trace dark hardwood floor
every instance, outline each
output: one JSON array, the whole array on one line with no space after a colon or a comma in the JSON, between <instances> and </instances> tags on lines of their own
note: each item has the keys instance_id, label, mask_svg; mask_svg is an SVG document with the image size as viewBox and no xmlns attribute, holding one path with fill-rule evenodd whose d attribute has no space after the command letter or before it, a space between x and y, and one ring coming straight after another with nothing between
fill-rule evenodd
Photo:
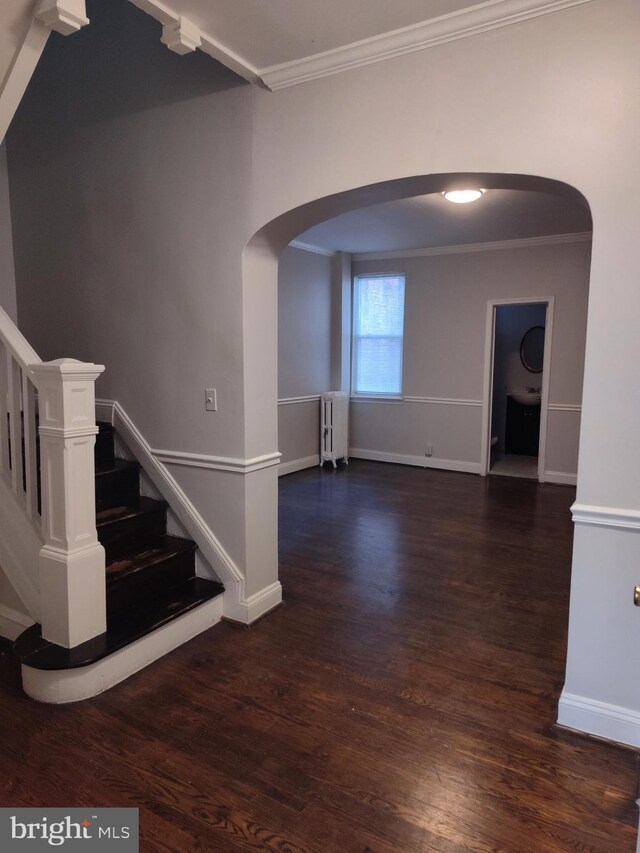
<instances>
[{"instance_id":1,"label":"dark hardwood floor","mask_svg":"<svg viewBox=\"0 0 640 853\"><path fill-rule=\"evenodd\" d=\"M284 853L408 853L594 851L629 853L636 849L636 753L562 731L554 726L565 661L572 532L569 510L573 489L502 477L490 478L356 461L337 472L313 469L281 479L281 573L287 604L247 631L227 624L218 626L102 696L74 706L40 706L20 693L18 664L7 654L0 654L0 806L139 806L143 852L272 850Z\"/></svg>"}]
</instances>

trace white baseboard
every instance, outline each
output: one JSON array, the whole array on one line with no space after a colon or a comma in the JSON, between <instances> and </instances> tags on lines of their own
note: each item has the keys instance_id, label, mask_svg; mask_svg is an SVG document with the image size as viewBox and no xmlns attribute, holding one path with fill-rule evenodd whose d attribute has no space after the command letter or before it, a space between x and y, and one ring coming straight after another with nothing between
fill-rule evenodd
<instances>
[{"instance_id":1,"label":"white baseboard","mask_svg":"<svg viewBox=\"0 0 640 853\"><path fill-rule=\"evenodd\" d=\"M37 670L22 664L22 682L24 691L35 700L53 704L69 703L93 697L109 689L219 622L222 616L222 596L218 596L102 660L88 666L58 671Z\"/></svg>"},{"instance_id":2,"label":"white baseboard","mask_svg":"<svg viewBox=\"0 0 640 853\"><path fill-rule=\"evenodd\" d=\"M558 705L558 724L583 732L601 737L618 743L640 748L640 712L568 693L563 691Z\"/></svg>"},{"instance_id":3,"label":"white baseboard","mask_svg":"<svg viewBox=\"0 0 640 853\"><path fill-rule=\"evenodd\" d=\"M278 581L268 587L230 607L225 606L224 615L225 619L238 622L245 625L249 625L282 603L282 585Z\"/></svg>"},{"instance_id":4,"label":"white baseboard","mask_svg":"<svg viewBox=\"0 0 640 853\"><path fill-rule=\"evenodd\" d=\"M320 462L319 454L313 455L285 462L279 464L278 471L278 475L279 477L305 469L310 467L319 466Z\"/></svg>"},{"instance_id":5,"label":"white baseboard","mask_svg":"<svg viewBox=\"0 0 640 853\"><path fill-rule=\"evenodd\" d=\"M34 624L34 620L24 614L0 603L0 636L5 638L13 642L21 633L29 627Z\"/></svg>"},{"instance_id":6,"label":"white baseboard","mask_svg":"<svg viewBox=\"0 0 640 853\"><path fill-rule=\"evenodd\" d=\"M473 462L413 455L377 451L358 448L349 448L349 456L355 458L387 462L425 468L432 468L467 473L480 474L480 464Z\"/></svg>"},{"instance_id":7,"label":"white baseboard","mask_svg":"<svg viewBox=\"0 0 640 853\"><path fill-rule=\"evenodd\" d=\"M574 474L566 472L550 471L545 471L543 475L544 479L544 482L549 483L576 486L577 484L577 474Z\"/></svg>"}]
</instances>

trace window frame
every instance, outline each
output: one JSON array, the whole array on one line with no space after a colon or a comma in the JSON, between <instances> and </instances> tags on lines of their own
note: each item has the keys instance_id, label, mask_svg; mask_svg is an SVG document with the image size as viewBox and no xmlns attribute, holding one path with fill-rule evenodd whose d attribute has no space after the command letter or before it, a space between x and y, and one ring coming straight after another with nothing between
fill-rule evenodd
<instances>
[{"instance_id":1,"label":"window frame","mask_svg":"<svg viewBox=\"0 0 640 853\"><path fill-rule=\"evenodd\" d=\"M404 354L406 303L406 272L396 271L357 274L352 277L351 318L351 359L350 382L350 397L358 399L364 399L398 401L403 400L404 374ZM356 300L357 284L359 280L386 279L391 278L401 278L403 282L402 334L398 336L370 336L356 335L355 331L356 319ZM401 343L399 364L400 384L400 389L397 393L389 391L377 392L356 392L357 348L357 341L363 338L372 338L374 337L401 337Z\"/></svg>"}]
</instances>

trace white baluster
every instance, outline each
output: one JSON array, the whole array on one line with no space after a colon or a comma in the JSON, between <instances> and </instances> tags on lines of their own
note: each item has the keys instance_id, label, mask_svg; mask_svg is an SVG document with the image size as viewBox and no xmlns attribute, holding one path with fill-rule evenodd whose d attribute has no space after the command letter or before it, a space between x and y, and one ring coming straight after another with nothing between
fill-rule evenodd
<instances>
[{"instance_id":1,"label":"white baluster","mask_svg":"<svg viewBox=\"0 0 640 853\"><path fill-rule=\"evenodd\" d=\"M95 478L94 449L96 432L94 383L105 367L62 358L57 361L32 365L30 372L39 396L42 514L44 545L40 553L40 590L42 605L42 636L51 642L71 648L106 631L105 562L104 550L97 540L95 507Z\"/></svg>"}]
</instances>

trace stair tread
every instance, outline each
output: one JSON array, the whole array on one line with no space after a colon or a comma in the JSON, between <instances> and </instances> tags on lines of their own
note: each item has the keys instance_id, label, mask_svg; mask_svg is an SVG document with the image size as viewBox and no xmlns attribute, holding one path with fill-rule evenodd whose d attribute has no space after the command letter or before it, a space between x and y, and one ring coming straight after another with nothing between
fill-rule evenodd
<instances>
[{"instance_id":1,"label":"stair tread","mask_svg":"<svg viewBox=\"0 0 640 853\"><path fill-rule=\"evenodd\" d=\"M24 665L41 670L59 670L76 668L92 664L121 649L221 594L225 589L220 583L202 578L193 577L179 585L163 592L144 608L123 611L109 616L107 632L72 649L68 649L49 642L42 638L39 625L32 626L22 633L15 642L13 648L15 654Z\"/></svg>"},{"instance_id":2,"label":"stair tread","mask_svg":"<svg viewBox=\"0 0 640 853\"><path fill-rule=\"evenodd\" d=\"M176 555L189 552L195 552L197 545L191 540L169 535L164 535L155 546L148 546L138 551L116 559L107 565L107 584L118 581L159 564Z\"/></svg>"},{"instance_id":3,"label":"stair tread","mask_svg":"<svg viewBox=\"0 0 640 853\"><path fill-rule=\"evenodd\" d=\"M96 515L98 530L123 520L143 515L147 513L157 511L167 506L165 501L153 499L146 497L140 497L139 505L135 507L125 506L121 506L100 510Z\"/></svg>"}]
</instances>

